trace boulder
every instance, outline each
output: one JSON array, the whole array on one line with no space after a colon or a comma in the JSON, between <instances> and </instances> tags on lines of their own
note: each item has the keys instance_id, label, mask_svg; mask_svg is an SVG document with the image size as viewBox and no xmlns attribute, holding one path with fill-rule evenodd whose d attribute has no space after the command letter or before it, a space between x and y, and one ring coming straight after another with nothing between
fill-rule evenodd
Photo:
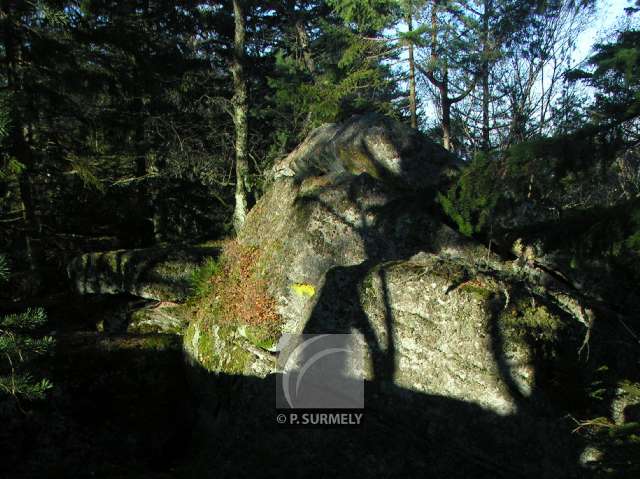
<instances>
[{"instance_id":1,"label":"boulder","mask_svg":"<svg viewBox=\"0 0 640 479\"><path fill-rule=\"evenodd\" d=\"M166 246L153 248L129 250L121 250L83 254L73 259L66 268L73 289L80 294L127 294L162 301L184 301L190 292L191 276L196 268L201 265L205 258L218 256L218 249L213 247Z\"/></svg>"},{"instance_id":2,"label":"boulder","mask_svg":"<svg viewBox=\"0 0 640 479\"><path fill-rule=\"evenodd\" d=\"M272 178L293 177L299 182L315 177L333 178L343 175L358 175L363 173L382 181L420 190L426 187L442 185L443 179L453 177L461 163L457 158L413 129L407 127L398 122L379 115L356 116L342 125L328 124L315 129L296 150L275 165L272 171Z\"/></svg>"},{"instance_id":3,"label":"boulder","mask_svg":"<svg viewBox=\"0 0 640 479\"><path fill-rule=\"evenodd\" d=\"M528 284L526 265L504 262L484 246L466 238L444 223L435 200L438 192L447 188L458 167L450 154L415 131L394 121L374 115L354 118L342 126L328 125L315 130L294 152L273 167L273 183L251 211L236 244L255 252L250 274L263 280L280 321L277 336L283 333L355 333L366 354L363 370L344 363L344 375L366 379L365 405L383 425L367 430L367 437L403 436L389 447L416 447L415 435L438 443L447 437L449 453L436 448L428 472L441 471L445 477L485 477L496 477L450 456L458 449L505 464L509 477L560 477L566 473L574 456L559 452L572 440L546 417L555 409L549 398L556 393L547 372L579 347L576 325L553 295L547 297L538 283L556 284L541 272L537 284ZM221 322L215 297L186 331L184 345L194 369L206 371L205 378L244 377L245 388L226 406L235 411L273 408L272 377L278 370L271 350L249 334L241 316ZM411 432L388 432L383 421L402 419ZM222 254L222 264L235 262L238 255ZM512 436L526 430L521 442ZM354 453L366 461L362 450Z\"/></svg>"}]
</instances>

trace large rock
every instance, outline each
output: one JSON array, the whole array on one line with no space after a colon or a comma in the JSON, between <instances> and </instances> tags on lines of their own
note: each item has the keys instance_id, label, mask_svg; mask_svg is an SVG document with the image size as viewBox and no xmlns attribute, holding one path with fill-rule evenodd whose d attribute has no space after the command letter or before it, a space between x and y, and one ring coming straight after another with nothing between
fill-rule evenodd
<instances>
[{"instance_id":1,"label":"large rock","mask_svg":"<svg viewBox=\"0 0 640 479\"><path fill-rule=\"evenodd\" d=\"M251 212L238 238L239 244L258 252L253 272L265 280L281 320L281 333L356 333L366 352L364 371L343 365L346 376L363 376L367 381L366 404L390 421L401 415L411 430L392 447L417 447L411 433L436 442L451 434L448 452L434 452L431 472L442 472L442 477L470 477L464 458L451 476L456 458L443 458L457 447L502 463L510 478L516 475L560 477L571 467L572 455L559 453L571 441L543 416L553 410L549 398L555 393L547 373L564 353L563 345L572 344L574 329L568 326L556 301L527 282L521 266L503 262L484 247L463 237L440 220L434 199L437 191L448 186L457 164L447 152L409 128L376 116L356 117L343 126L329 125L314 131L301 146L273 168L273 183ZM222 377L243 375L249 385L230 407L260 409L256 399L275 371L273 358L244 332L245 327L217 323L214 315L190 323L184 343L193 365ZM384 426L368 431L375 437L386 437L388 432ZM529 428L521 443L512 436ZM495 477L477 469L475 477ZM381 398L388 394L396 398L388 402Z\"/></svg>"},{"instance_id":2,"label":"large rock","mask_svg":"<svg viewBox=\"0 0 640 479\"><path fill-rule=\"evenodd\" d=\"M293 152L274 166L272 173L273 178L291 177L300 182L313 177L328 177L333 179L344 174L357 175L363 173L382 181L416 189L441 185L443 178L453 176L460 163L454 156L416 131L390 119L376 115L367 115L353 118L343 125L327 124L312 131L305 141Z\"/></svg>"},{"instance_id":3,"label":"large rock","mask_svg":"<svg viewBox=\"0 0 640 479\"><path fill-rule=\"evenodd\" d=\"M161 301L184 301L190 292L192 272L207 258L217 256L218 250L213 247L182 247L172 246L142 249L87 253L74 258L67 267L67 272L73 288L80 294L128 294Z\"/></svg>"}]
</instances>

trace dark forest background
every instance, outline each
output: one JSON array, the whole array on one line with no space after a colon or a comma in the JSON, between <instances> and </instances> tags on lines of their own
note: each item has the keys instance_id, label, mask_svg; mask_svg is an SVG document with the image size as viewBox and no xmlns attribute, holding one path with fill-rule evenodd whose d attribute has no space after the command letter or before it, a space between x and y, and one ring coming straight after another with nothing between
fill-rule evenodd
<instances>
[{"instance_id":1,"label":"dark forest background","mask_svg":"<svg viewBox=\"0 0 640 479\"><path fill-rule=\"evenodd\" d=\"M448 190L438 194L439 213L451 226L506 256L538 262L553 273L571 271L574 286L612 307L630 326L632 336L640 307L636 291L640 273L640 34L636 16L640 3L630 1L625 16L595 44L588 59L576 58L576 41L594 20L600 3L590 0L285 0L275 1L53 0L0 0L0 310L11 314L0 320L0 371L0 392L11 399L1 406L14 415L27 414L30 402L44 399L56 385L23 365L53 348L43 310L32 308L65 289L70 259L86 252L141 248L175 243L196 245L233 235L270 182L271 167L289 153L316 127L373 111L419 129L461 159L462 172ZM638 449L638 422L617 435ZM638 382L628 381L625 387L640 398ZM616 386L603 381L600 393Z\"/></svg>"}]
</instances>

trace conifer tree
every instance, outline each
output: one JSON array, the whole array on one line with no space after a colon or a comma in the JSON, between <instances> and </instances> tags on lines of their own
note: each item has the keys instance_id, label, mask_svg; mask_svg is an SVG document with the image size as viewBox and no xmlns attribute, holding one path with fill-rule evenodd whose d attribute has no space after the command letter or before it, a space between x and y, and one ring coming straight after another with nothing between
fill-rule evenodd
<instances>
[{"instance_id":1,"label":"conifer tree","mask_svg":"<svg viewBox=\"0 0 640 479\"><path fill-rule=\"evenodd\" d=\"M0 317L0 395L16 401L8 404L0 400L0 406L9 406L16 403L20 408L20 400L30 401L44 398L47 391L52 388L52 384L47 378L39 378L32 369L33 362L39 357L53 353L54 339L50 336L38 337L37 332L47 321L46 312L41 308L27 310L21 313L7 315ZM8 279L8 267L4 256L0 256L0 284L4 285Z\"/></svg>"}]
</instances>

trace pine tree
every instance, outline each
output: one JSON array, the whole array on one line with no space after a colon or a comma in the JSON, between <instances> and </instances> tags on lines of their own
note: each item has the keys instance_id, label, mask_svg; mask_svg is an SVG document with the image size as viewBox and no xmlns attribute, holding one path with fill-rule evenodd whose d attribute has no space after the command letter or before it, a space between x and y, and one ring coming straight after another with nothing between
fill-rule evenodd
<instances>
[{"instance_id":1,"label":"pine tree","mask_svg":"<svg viewBox=\"0 0 640 479\"><path fill-rule=\"evenodd\" d=\"M268 75L268 105L263 106L263 112L272 115L275 126L270 156L274 157L285 153L302 140L311 129L323 123L341 121L355 114L374 111L397 117L402 114L397 100L402 96L397 87L397 78L385 60L394 59L398 47L381 34L392 13L388 6L394 2L355 2L303 0L291 0L286 2L274 2L274 9L283 21L273 26L276 43L272 54L273 68Z\"/></svg>"},{"instance_id":2,"label":"pine tree","mask_svg":"<svg viewBox=\"0 0 640 479\"><path fill-rule=\"evenodd\" d=\"M33 369L33 363L37 358L53 353L54 341L51 336L38 337L37 331L45 325L47 318L45 311L41 308L26 309L23 313L6 315L0 318L0 356L3 360L0 364L0 398L4 397L14 400L7 403L0 400L0 406L20 405L21 400L29 401L43 399L47 391L52 388L52 384L47 378L38 378ZM8 279L8 269L6 260L4 256L0 256L0 283L6 283Z\"/></svg>"}]
</instances>

